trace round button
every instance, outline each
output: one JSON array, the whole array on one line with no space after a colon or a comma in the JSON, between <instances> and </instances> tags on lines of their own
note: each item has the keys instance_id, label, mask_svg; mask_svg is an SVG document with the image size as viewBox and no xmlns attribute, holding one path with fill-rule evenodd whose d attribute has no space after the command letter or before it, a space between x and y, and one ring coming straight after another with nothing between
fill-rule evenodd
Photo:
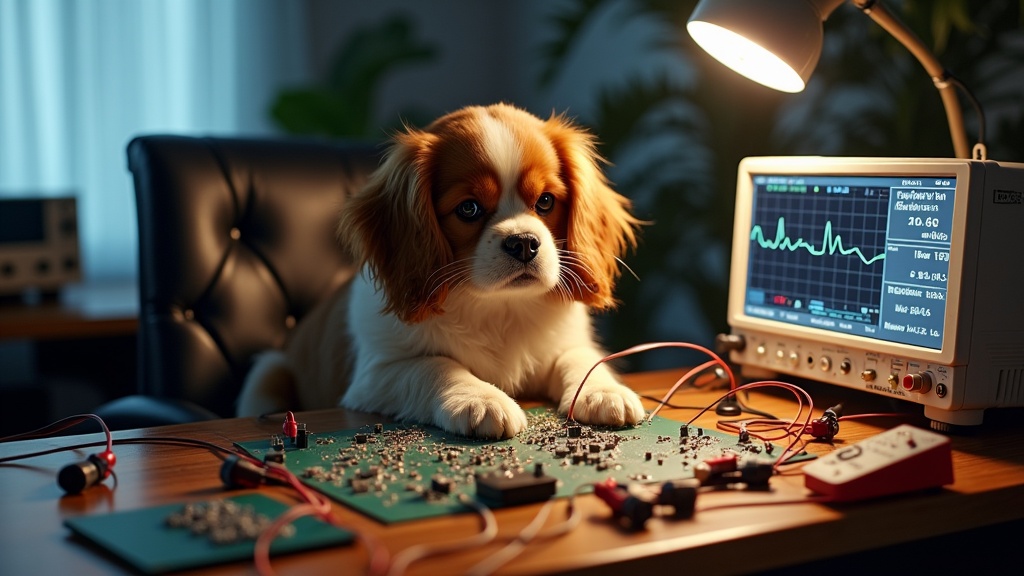
<instances>
[{"instance_id":1,"label":"round button","mask_svg":"<svg viewBox=\"0 0 1024 576\"><path fill-rule=\"evenodd\" d=\"M925 393L930 390L932 383L930 374L926 372L922 373L915 373L905 375L902 380L902 387L909 392Z\"/></svg>"},{"instance_id":2,"label":"round button","mask_svg":"<svg viewBox=\"0 0 1024 576\"><path fill-rule=\"evenodd\" d=\"M832 367L832 359L828 356L822 356L819 361L819 365L820 369L824 372L828 372Z\"/></svg>"},{"instance_id":3,"label":"round button","mask_svg":"<svg viewBox=\"0 0 1024 576\"><path fill-rule=\"evenodd\" d=\"M866 382L870 382L876 380L876 371L872 369L867 369L861 372L861 379Z\"/></svg>"}]
</instances>

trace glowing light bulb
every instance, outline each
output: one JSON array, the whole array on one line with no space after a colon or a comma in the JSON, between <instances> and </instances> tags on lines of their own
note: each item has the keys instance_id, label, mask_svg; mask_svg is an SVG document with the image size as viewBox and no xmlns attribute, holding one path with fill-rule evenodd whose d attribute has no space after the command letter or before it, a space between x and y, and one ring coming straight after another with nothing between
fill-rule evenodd
<instances>
[{"instance_id":1,"label":"glowing light bulb","mask_svg":"<svg viewBox=\"0 0 1024 576\"><path fill-rule=\"evenodd\" d=\"M781 59L761 46L738 34L716 25L700 21L692 21L687 24L687 30L696 43L718 61L742 75L771 88L788 93L800 92L804 89L805 83L799 74Z\"/></svg>"}]
</instances>

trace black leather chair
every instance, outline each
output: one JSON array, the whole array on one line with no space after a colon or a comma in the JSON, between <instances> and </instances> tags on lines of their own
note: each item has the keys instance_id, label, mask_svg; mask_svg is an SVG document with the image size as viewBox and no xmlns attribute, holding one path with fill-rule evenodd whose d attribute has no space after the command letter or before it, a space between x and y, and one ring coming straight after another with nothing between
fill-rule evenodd
<instances>
[{"instance_id":1,"label":"black leather chair","mask_svg":"<svg viewBox=\"0 0 1024 576\"><path fill-rule=\"evenodd\" d=\"M381 149L372 143L282 139L211 138L157 135L137 137L128 144L128 166L134 177L138 213L140 314L138 338L139 394L115 400L97 410L113 429L123 429L233 416L235 402L254 353L283 346L293 326L321 300L354 275L354 266L336 240L336 222L348 194L361 185L378 163Z\"/></svg>"}]
</instances>

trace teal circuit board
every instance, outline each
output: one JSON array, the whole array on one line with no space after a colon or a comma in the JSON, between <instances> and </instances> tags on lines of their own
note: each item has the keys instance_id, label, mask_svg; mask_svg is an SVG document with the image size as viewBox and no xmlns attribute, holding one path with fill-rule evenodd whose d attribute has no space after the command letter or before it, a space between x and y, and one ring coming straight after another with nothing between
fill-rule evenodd
<instances>
[{"instance_id":1,"label":"teal circuit board","mask_svg":"<svg viewBox=\"0 0 1024 576\"><path fill-rule=\"evenodd\" d=\"M385 524L470 511L457 497L462 494L477 498L477 487L485 477L514 479L526 475L553 478L553 497L567 497L580 487L612 478L618 482L657 482L693 478L695 466L705 460L733 454L742 462L752 458L771 463L782 448L749 437L742 442L735 436L657 417L637 426L617 429L568 423L548 407L527 410L528 428L514 438L500 441L469 438L428 426L409 424L378 424L357 429L319 433L310 431L305 449L277 435L264 440L236 444L258 459L283 458L284 465L311 487ZM489 503L496 508L503 503Z\"/></svg>"},{"instance_id":2,"label":"teal circuit board","mask_svg":"<svg viewBox=\"0 0 1024 576\"><path fill-rule=\"evenodd\" d=\"M255 538L245 538L238 535L238 526L248 518L251 525L254 517L259 517L258 530L291 506L255 492L223 499L185 504L174 504L102 514L88 514L66 519L64 523L77 535L107 550L142 573L155 575L238 561L252 560ZM324 523L312 517L304 517L296 520L285 533L274 540L270 549L273 556L352 543L354 538L351 532ZM184 518L188 509L189 522L172 522L173 518ZM231 531L232 536L216 538L218 532ZM210 520L216 507L216 522Z\"/></svg>"}]
</instances>

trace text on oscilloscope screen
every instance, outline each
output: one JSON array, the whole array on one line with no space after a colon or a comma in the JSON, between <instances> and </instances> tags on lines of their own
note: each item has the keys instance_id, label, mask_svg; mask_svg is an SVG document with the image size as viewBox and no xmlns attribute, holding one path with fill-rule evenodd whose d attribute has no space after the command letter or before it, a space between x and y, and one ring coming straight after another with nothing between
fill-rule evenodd
<instances>
[{"instance_id":1,"label":"text on oscilloscope screen","mask_svg":"<svg viewBox=\"0 0 1024 576\"><path fill-rule=\"evenodd\" d=\"M955 185L955 177L916 177L753 175L754 192L744 313L749 316L934 349L941 349L947 295Z\"/></svg>"}]
</instances>

